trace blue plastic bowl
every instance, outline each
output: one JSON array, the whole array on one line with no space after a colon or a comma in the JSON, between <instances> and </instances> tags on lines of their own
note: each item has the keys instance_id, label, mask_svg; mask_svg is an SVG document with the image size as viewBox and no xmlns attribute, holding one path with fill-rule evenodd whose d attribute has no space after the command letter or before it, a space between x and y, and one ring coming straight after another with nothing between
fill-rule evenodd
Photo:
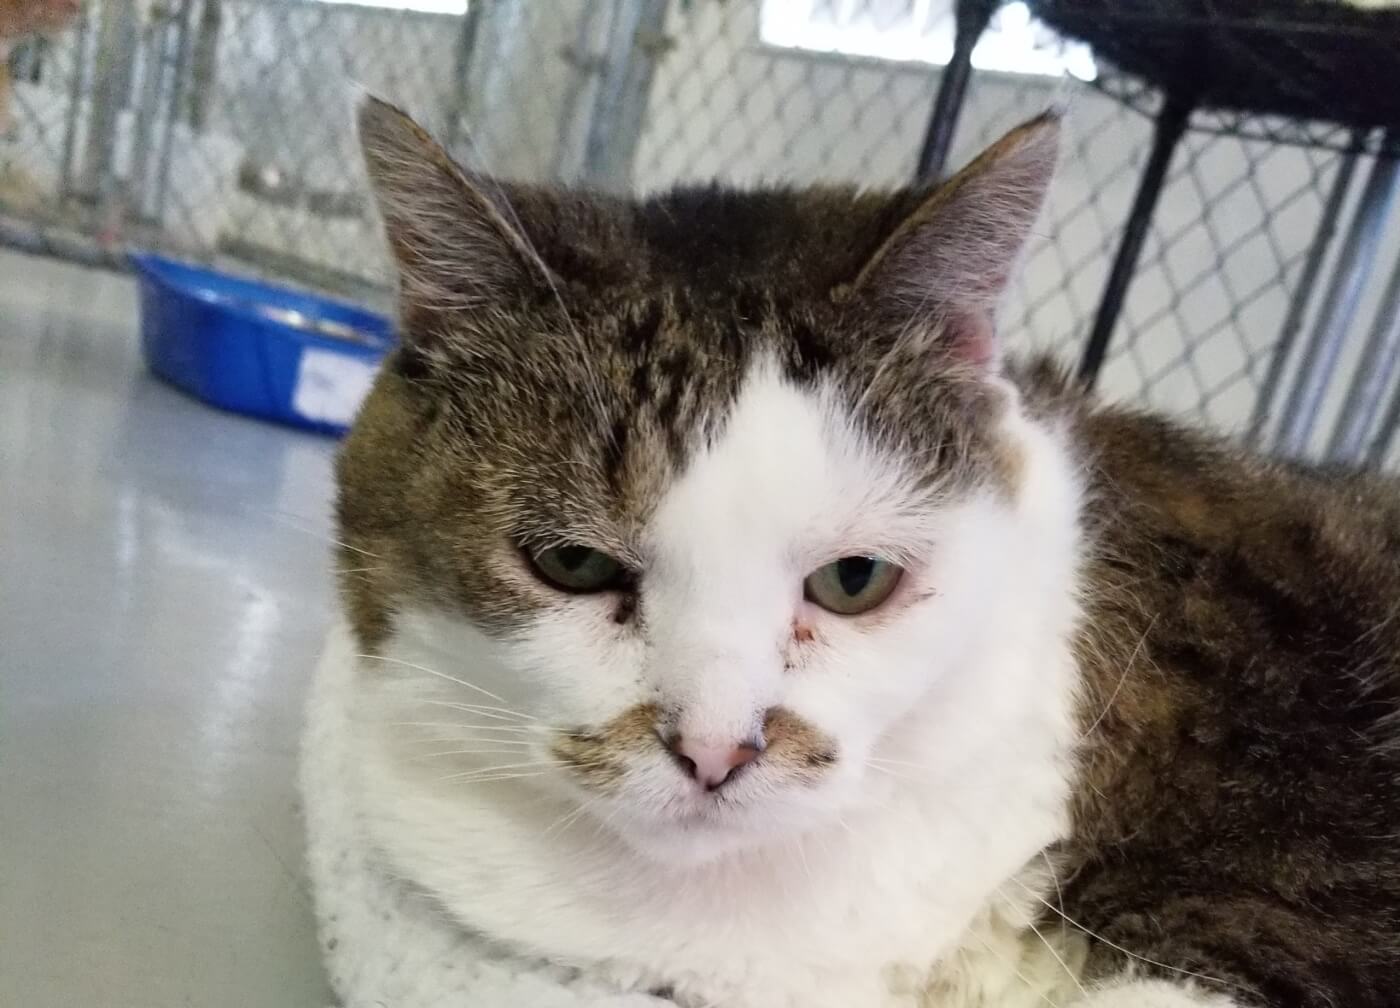
<instances>
[{"instance_id":1,"label":"blue plastic bowl","mask_svg":"<svg viewBox=\"0 0 1400 1008\"><path fill-rule=\"evenodd\" d=\"M241 278L152 254L138 253L129 257L139 282L142 350L151 372L206 402L228 410L329 433L342 434L351 423L383 357L395 342L391 322L379 314L331 300Z\"/></svg>"}]
</instances>

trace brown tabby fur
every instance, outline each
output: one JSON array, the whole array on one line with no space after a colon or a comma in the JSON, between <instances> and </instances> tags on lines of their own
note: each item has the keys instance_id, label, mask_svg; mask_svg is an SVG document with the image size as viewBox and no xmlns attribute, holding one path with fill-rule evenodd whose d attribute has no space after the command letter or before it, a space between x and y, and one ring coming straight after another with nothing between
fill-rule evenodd
<instances>
[{"instance_id":1,"label":"brown tabby fur","mask_svg":"<svg viewBox=\"0 0 1400 1008\"><path fill-rule=\"evenodd\" d=\"M625 773L628 760L638 751L653 748L657 745L658 725L664 725L667 715L653 704L639 704L625 711L596 731L562 733L551 745L551 754L566 763L574 773L598 792L608 793ZM834 742L807 721L787 709L778 707L767 711L762 730L765 742L764 759L770 765L790 771L790 779L815 779L836 759Z\"/></svg>"},{"instance_id":2,"label":"brown tabby fur","mask_svg":"<svg viewBox=\"0 0 1400 1008\"><path fill-rule=\"evenodd\" d=\"M1028 170L1040 124L1028 124L942 191L870 195L838 190L734 192L717 188L675 192L639 204L469 178L399 115L375 105L362 124L388 227L403 269L404 346L391 358L339 463L347 609L366 648L383 637L401 600L423 597L467 614L490 632L504 634L550 601L522 570L513 541L541 542L583 530L622 558L665 482L721 420L747 365L768 352L800 383L824 379L848 393L873 431L927 465L930 486L1015 481L1016 461L992 431L1005 399L977 376L958 334L978 335L954 289L979 299L976 242L1035 203L1006 161ZM1088 399L1047 364L1010 369L1030 412L1065 429L1086 475L1087 614L1077 646L1085 679L1072 835L1054 855L1063 872L1063 914L1093 935L1090 980L1134 969L1218 987L1248 1005L1371 1008L1400 1004L1400 501L1393 483L1265 461L1168 421ZM910 258L936 261L931 304L908 302ZM568 756L607 772L606 757L582 738L564 742ZM634 597L619 606L618 622L646 619Z\"/></svg>"},{"instance_id":3,"label":"brown tabby fur","mask_svg":"<svg viewBox=\"0 0 1400 1008\"><path fill-rule=\"evenodd\" d=\"M1090 606L1079 649L1090 687L1082 713L1086 727L1072 838L1063 851L1073 877L1065 886L1065 913L1101 938L1176 970L1142 967L1169 976L1184 969L1231 981L1241 1001L1277 1006L1392 1006L1400 1003L1400 524L1397 485L1378 478L1269 462L1156 417L1086 401L1041 366L1022 378L1040 410L1069 418L1089 473ZM1098 975L1122 968L1125 958L1101 942L1094 943L1089 968Z\"/></svg>"}]
</instances>

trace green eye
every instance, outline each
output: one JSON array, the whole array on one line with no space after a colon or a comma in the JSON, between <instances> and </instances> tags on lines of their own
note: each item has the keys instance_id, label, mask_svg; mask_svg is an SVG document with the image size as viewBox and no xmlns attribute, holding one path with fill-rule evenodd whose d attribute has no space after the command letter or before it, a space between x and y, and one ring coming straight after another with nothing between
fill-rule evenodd
<instances>
[{"instance_id":1,"label":"green eye","mask_svg":"<svg viewBox=\"0 0 1400 1008\"><path fill-rule=\"evenodd\" d=\"M529 553L530 558L536 571L541 578L556 587L569 592L582 593L596 592L622 587L626 579L626 571L619 562L606 554L586 546L567 544Z\"/></svg>"},{"instance_id":2,"label":"green eye","mask_svg":"<svg viewBox=\"0 0 1400 1008\"><path fill-rule=\"evenodd\" d=\"M807 577L804 583L804 597L823 608L840 615L857 615L874 609L888 599L898 584L903 574L903 569L887 561L865 556L847 556L839 559L820 568Z\"/></svg>"}]
</instances>

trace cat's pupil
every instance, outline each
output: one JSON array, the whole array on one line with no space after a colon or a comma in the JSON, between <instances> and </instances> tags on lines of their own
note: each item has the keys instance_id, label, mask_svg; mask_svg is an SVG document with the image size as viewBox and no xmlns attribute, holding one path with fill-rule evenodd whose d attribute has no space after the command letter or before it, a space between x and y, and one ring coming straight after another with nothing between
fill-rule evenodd
<instances>
[{"instance_id":1,"label":"cat's pupil","mask_svg":"<svg viewBox=\"0 0 1400 1008\"><path fill-rule=\"evenodd\" d=\"M556 557L561 566L571 573L576 572L587 562L594 552L591 548L585 546L574 545L557 548Z\"/></svg>"},{"instance_id":2,"label":"cat's pupil","mask_svg":"<svg viewBox=\"0 0 1400 1008\"><path fill-rule=\"evenodd\" d=\"M852 556L839 559L836 564L837 579L842 590L849 596L857 596L868 586L875 569L876 561L869 557Z\"/></svg>"}]
</instances>

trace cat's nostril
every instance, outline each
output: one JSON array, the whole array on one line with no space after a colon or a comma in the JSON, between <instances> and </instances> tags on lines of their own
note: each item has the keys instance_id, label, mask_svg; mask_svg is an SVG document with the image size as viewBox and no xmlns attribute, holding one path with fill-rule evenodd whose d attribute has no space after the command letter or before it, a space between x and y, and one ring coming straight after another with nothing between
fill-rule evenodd
<instances>
[{"instance_id":1,"label":"cat's nostril","mask_svg":"<svg viewBox=\"0 0 1400 1008\"><path fill-rule=\"evenodd\" d=\"M724 744L714 744L690 740L683 736L678 735L668 740L667 745L681 769L708 790L716 790L732 778L738 769L754 761L761 754L762 746L754 743Z\"/></svg>"},{"instance_id":2,"label":"cat's nostril","mask_svg":"<svg viewBox=\"0 0 1400 1008\"><path fill-rule=\"evenodd\" d=\"M697 765L693 760L679 752L673 752L673 756L680 767L687 775L693 778L698 778L699 772Z\"/></svg>"}]
</instances>

